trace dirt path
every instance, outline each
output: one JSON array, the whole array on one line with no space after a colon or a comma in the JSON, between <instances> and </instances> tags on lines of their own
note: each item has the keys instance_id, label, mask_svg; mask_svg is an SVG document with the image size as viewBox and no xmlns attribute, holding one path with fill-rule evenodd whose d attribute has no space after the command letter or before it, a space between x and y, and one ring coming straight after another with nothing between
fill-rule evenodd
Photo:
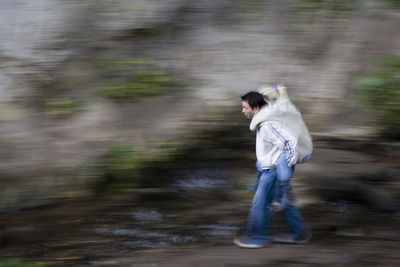
<instances>
[{"instance_id":1,"label":"dirt path","mask_svg":"<svg viewBox=\"0 0 400 267\"><path fill-rule=\"evenodd\" d=\"M121 258L116 258L91 262L91 264L99 266L223 266L320 266L328 265L333 266L349 265L354 266L398 266L400 262L400 257L397 252L399 243L400 229L396 225L399 221L399 217L394 217L375 214L357 214L353 212L348 213L328 211L328 207L324 207L325 216L321 213L317 214L318 210L315 207L307 210L308 221L314 226L314 237L309 243L300 245L273 244L268 247L260 249L247 249L239 248L232 244L229 238L222 240L222 244L216 244L216 240L211 240L207 243L189 245L171 246L162 248L138 251L130 253ZM313 213L315 217L311 218L309 213Z\"/></svg>"},{"instance_id":2,"label":"dirt path","mask_svg":"<svg viewBox=\"0 0 400 267\"><path fill-rule=\"evenodd\" d=\"M400 266L400 257L398 251L400 232L399 224L400 218L398 214L381 214L367 211L362 206L352 206L345 203L332 203L328 204L316 204L303 207L302 211L307 221L313 228L313 238L309 243L300 245L272 244L268 247L260 249L247 249L239 248L232 244L232 236L225 237L221 240L210 239L209 241L200 244L173 246L163 248L137 251L128 254L121 258L113 258L108 260L91 262L96 265L125 266L323 266L327 265L332 266ZM276 232L282 231L282 222L277 215L274 226Z\"/></svg>"},{"instance_id":3,"label":"dirt path","mask_svg":"<svg viewBox=\"0 0 400 267\"><path fill-rule=\"evenodd\" d=\"M322 266L326 265L333 266L340 266L344 265L355 266L364 266L368 265L381 266L397 266L400 262L399 257L395 257L397 244L394 242L370 242L369 244L366 242L359 246L352 245L345 242L334 245L322 245L312 241L310 244L302 245L272 245L267 248L252 250L240 249L232 245L220 246L201 246L180 248L169 248L137 252L130 257L124 259L109 261L108 264L119 266L311 266ZM381 245L385 246L387 253L382 253L376 252L376 247ZM97 262L100 266L108 262Z\"/></svg>"}]
</instances>

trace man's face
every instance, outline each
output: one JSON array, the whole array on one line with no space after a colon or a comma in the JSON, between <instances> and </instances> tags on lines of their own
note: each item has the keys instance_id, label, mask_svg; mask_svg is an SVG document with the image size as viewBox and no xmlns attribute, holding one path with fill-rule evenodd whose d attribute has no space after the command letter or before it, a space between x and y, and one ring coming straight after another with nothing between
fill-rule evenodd
<instances>
[{"instance_id":1,"label":"man's face","mask_svg":"<svg viewBox=\"0 0 400 267\"><path fill-rule=\"evenodd\" d=\"M256 107L253 109L250 107L247 101L242 101L242 114L244 114L244 116L248 119L252 119L255 113L257 113L259 109L259 107Z\"/></svg>"}]
</instances>

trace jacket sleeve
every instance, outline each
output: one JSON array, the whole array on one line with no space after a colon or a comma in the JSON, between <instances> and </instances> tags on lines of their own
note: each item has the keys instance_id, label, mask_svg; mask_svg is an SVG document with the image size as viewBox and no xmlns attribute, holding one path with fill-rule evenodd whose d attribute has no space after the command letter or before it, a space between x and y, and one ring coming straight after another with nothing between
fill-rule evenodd
<instances>
[{"instance_id":1,"label":"jacket sleeve","mask_svg":"<svg viewBox=\"0 0 400 267\"><path fill-rule=\"evenodd\" d=\"M286 156L287 160L289 166L292 166L296 164L299 156L297 151L298 141L298 137L288 129L279 123L277 122L269 122L264 125L268 132L269 132L268 137L268 141L276 145L280 148L286 152Z\"/></svg>"}]
</instances>

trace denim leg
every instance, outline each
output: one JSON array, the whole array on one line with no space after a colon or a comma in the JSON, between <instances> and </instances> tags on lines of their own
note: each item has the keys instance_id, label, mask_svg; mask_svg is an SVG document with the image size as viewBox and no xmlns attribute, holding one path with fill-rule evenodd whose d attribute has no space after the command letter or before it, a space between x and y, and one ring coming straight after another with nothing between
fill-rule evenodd
<instances>
[{"instance_id":1,"label":"denim leg","mask_svg":"<svg viewBox=\"0 0 400 267\"><path fill-rule=\"evenodd\" d=\"M258 186L259 180L263 170L261 168L261 164L257 161L256 161L257 177L256 183L252 185L247 186L248 191L256 191Z\"/></svg>"},{"instance_id":2,"label":"denim leg","mask_svg":"<svg viewBox=\"0 0 400 267\"><path fill-rule=\"evenodd\" d=\"M296 206L291 204L289 207L282 211L283 217L286 223L288 224L291 234L294 238L298 238L303 236L306 232L305 223L300 211Z\"/></svg>"},{"instance_id":3,"label":"denim leg","mask_svg":"<svg viewBox=\"0 0 400 267\"><path fill-rule=\"evenodd\" d=\"M280 211L286 209L290 202L290 187L289 183L294 171L294 167L288 165L285 152L283 152L278 158L276 166L277 178L277 186L274 201L272 207L274 211Z\"/></svg>"},{"instance_id":4,"label":"denim leg","mask_svg":"<svg viewBox=\"0 0 400 267\"><path fill-rule=\"evenodd\" d=\"M286 158L286 154L284 151L279 157L277 161L276 170L277 168L277 177L279 181L288 182L291 178L293 174L294 168L293 166L288 166L288 164Z\"/></svg>"},{"instance_id":5,"label":"denim leg","mask_svg":"<svg viewBox=\"0 0 400 267\"><path fill-rule=\"evenodd\" d=\"M270 242L270 238L268 236L268 229L272 212L269 207L270 206L274 196L275 185L276 181L276 172L275 168L270 170L263 170L259 178L257 190L254 197L251 209L249 214L248 221L246 226L245 233L251 238L260 243L266 244Z\"/></svg>"},{"instance_id":6,"label":"denim leg","mask_svg":"<svg viewBox=\"0 0 400 267\"><path fill-rule=\"evenodd\" d=\"M277 191L279 201L281 202L287 198L287 202L290 205L285 209L282 212L284 218L289 227L291 234L295 238L303 236L305 233L305 223L299 209L294 205L289 202L295 202L295 197L292 192L290 188L290 180L292 176L294 171L294 167L289 167L287 163L286 157L286 153L282 153L278 159L277 164L277 171L278 187L281 187ZM285 188L285 192L281 192ZM284 194L286 193L286 197Z\"/></svg>"}]
</instances>

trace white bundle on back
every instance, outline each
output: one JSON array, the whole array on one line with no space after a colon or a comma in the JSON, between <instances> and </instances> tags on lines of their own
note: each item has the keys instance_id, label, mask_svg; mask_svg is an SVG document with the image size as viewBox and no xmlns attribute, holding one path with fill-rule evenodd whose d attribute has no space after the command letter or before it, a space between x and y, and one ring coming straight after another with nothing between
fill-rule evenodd
<instances>
[{"instance_id":1,"label":"white bundle on back","mask_svg":"<svg viewBox=\"0 0 400 267\"><path fill-rule=\"evenodd\" d=\"M260 109L260 111L255 114L250 125L250 130L254 131L259 125L265 122L277 122L289 130L295 139L297 139L297 145L295 149L296 153L298 154L296 158L298 159L296 163L301 163L307 161L311 156L313 150L313 146L311 137L307 127L303 120L302 115L291 101L288 96L286 87L282 85L275 86L264 86L259 89L259 93L263 94L269 104Z\"/></svg>"}]
</instances>

